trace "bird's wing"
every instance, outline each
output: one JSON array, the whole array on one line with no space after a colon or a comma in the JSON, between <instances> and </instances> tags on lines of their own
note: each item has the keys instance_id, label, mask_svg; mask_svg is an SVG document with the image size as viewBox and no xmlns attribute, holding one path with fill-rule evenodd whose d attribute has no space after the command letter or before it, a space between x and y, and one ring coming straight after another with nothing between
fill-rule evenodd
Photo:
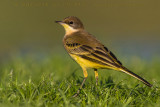
<instances>
[{"instance_id":1,"label":"bird's wing","mask_svg":"<svg viewBox=\"0 0 160 107\"><path fill-rule=\"evenodd\" d=\"M120 61L118 60L117 59L114 54L105 47L98 41L95 38L91 37L89 38L91 39L84 38L79 36L78 38L78 36L74 38L72 37L73 38L68 38L64 41L64 45L67 51L71 54L77 55L81 57L89 60L98 63L105 65L109 65L113 67L121 67L122 65Z\"/></svg>"}]
</instances>

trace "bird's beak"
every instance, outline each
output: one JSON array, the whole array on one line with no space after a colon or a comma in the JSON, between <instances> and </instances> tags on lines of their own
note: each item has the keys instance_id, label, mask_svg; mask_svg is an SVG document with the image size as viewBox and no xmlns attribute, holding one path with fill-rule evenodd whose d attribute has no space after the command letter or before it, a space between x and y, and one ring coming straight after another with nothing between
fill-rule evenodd
<instances>
[{"instance_id":1,"label":"bird's beak","mask_svg":"<svg viewBox=\"0 0 160 107\"><path fill-rule=\"evenodd\" d=\"M55 21L55 23L63 24L62 23L64 22L60 21Z\"/></svg>"}]
</instances>

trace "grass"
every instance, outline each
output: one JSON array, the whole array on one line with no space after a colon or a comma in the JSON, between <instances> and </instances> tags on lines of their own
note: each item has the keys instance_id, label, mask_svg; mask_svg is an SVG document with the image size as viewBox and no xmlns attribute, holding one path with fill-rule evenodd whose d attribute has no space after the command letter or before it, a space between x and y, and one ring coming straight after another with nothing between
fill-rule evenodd
<instances>
[{"instance_id":1,"label":"grass","mask_svg":"<svg viewBox=\"0 0 160 107\"><path fill-rule=\"evenodd\" d=\"M91 70L88 71L89 75L83 89L78 97L72 99L72 96L78 89L83 79L83 74L80 67L73 61L67 56L67 57L59 55L55 56L51 56L42 58L38 58L32 54L27 56L13 58L7 62L0 64L0 106L13 106L11 107L18 106L35 106L40 107L44 106L48 107L53 106L67 106L71 107L78 106L111 106L109 107L122 106L124 107L129 106L150 106L155 107L160 105L160 87L159 89L160 80L159 76L160 74L159 70L160 68L159 64L160 62L159 57L152 58L152 61L148 61L140 60L140 58L135 57L128 59L128 64L124 64L133 71L138 74L145 78L154 85L151 89L137 80L123 73L111 70L99 70L99 82L98 86L95 85L94 72Z\"/></svg>"}]
</instances>

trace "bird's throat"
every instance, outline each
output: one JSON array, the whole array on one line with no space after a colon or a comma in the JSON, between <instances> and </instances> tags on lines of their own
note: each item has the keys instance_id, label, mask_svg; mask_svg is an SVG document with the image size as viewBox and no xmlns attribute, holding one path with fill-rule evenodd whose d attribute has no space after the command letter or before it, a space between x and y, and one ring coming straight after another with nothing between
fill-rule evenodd
<instances>
[{"instance_id":1,"label":"bird's throat","mask_svg":"<svg viewBox=\"0 0 160 107\"><path fill-rule=\"evenodd\" d=\"M74 28L66 24L62 24L62 25L64 28L66 33L65 34L65 35L69 35L78 31L78 29L74 29Z\"/></svg>"}]
</instances>

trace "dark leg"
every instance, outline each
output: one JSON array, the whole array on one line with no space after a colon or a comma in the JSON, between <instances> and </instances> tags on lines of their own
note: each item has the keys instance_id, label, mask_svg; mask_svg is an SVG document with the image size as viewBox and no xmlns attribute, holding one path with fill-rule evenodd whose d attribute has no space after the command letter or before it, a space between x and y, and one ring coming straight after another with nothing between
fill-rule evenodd
<instances>
[{"instance_id":1,"label":"dark leg","mask_svg":"<svg viewBox=\"0 0 160 107\"><path fill-rule=\"evenodd\" d=\"M86 68L82 68L83 70L84 77L85 77L79 89L75 95L73 95L73 97L77 97L79 94L81 90L82 89L85 82L88 76L88 74Z\"/></svg>"},{"instance_id":2,"label":"dark leg","mask_svg":"<svg viewBox=\"0 0 160 107\"><path fill-rule=\"evenodd\" d=\"M79 94L87 78L88 77L85 77L80 87L75 95L73 95L73 97L77 97Z\"/></svg>"}]
</instances>

